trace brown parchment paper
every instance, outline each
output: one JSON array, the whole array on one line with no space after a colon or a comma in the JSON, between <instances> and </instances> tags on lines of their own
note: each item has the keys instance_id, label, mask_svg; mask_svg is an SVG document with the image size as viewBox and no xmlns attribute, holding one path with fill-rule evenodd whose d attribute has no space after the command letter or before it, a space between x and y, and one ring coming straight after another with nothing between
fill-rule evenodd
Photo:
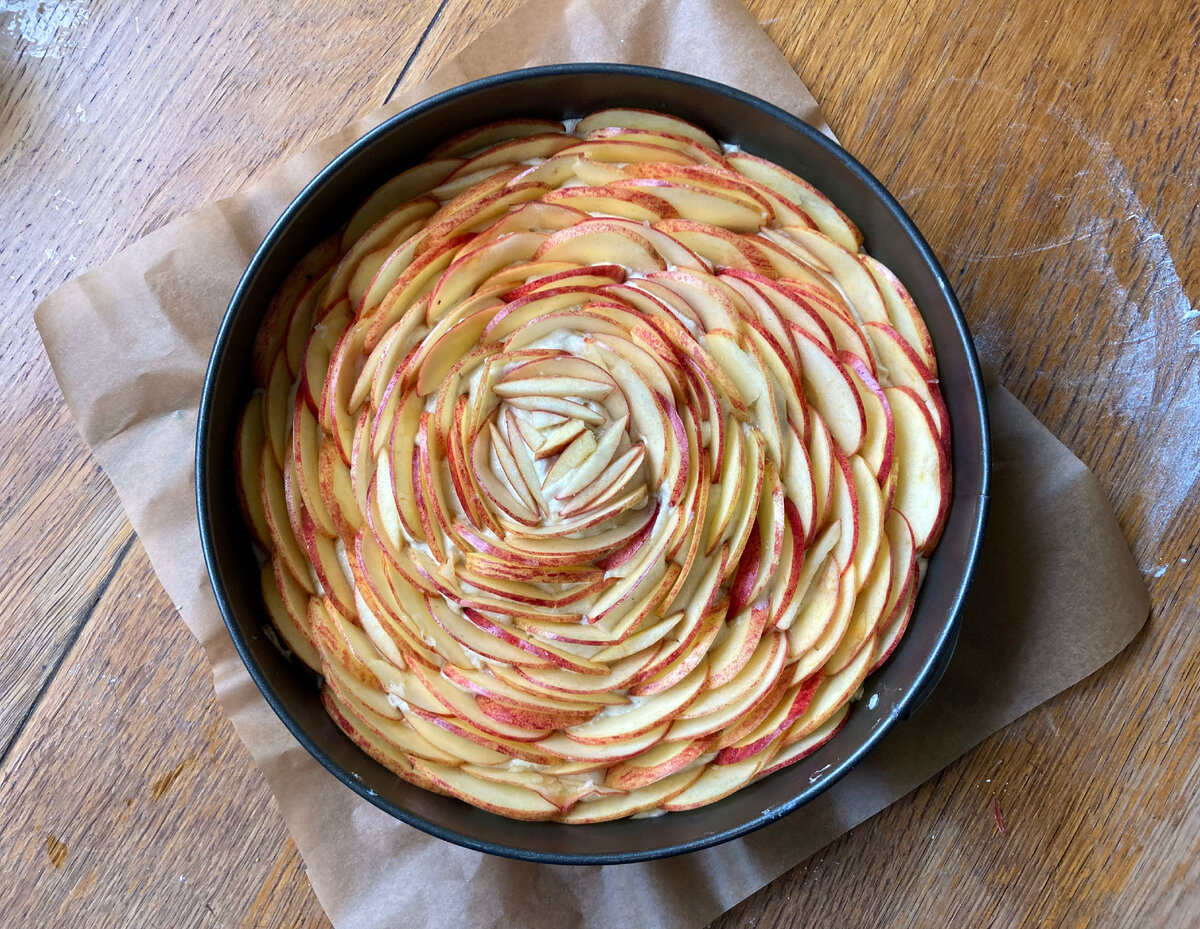
<instances>
[{"instance_id":1,"label":"brown parchment paper","mask_svg":"<svg viewBox=\"0 0 1200 929\"><path fill-rule=\"evenodd\" d=\"M427 82L297 157L237 196L204 207L145 237L101 267L64 285L41 304L35 317L54 370L80 430L114 485L160 579L212 664L217 694L268 781L305 861L315 893L338 929L407 926L685 929L703 925L818 849L914 788L990 734L1100 667L1126 645L1148 616L1148 594L1099 485L1087 469L999 384L990 383L995 472L990 526L954 660L933 697L846 778L799 812L743 840L666 862L574 869L515 862L457 848L395 821L342 786L298 745L268 707L246 673L224 629L204 571L194 507L193 449L197 410L205 366L224 308L255 247L300 188L353 138L419 99L471 79L514 68L565 61L616 61L661 66L720 80L766 98L828 132L814 98L738 0L533 0L442 66Z\"/></svg>"}]
</instances>

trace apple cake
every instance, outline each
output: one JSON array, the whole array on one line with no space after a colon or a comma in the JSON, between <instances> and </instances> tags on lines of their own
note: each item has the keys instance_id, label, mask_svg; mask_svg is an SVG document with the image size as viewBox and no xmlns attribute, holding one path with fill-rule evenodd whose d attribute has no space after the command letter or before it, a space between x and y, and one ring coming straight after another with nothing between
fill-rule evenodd
<instances>
[{"instance_id":1,"label":"apple cake","mask_svg":"<svg viewBox=\"0 0 1200 929\"><path fill-rule=\"evenodd\" d=\"M671 115L612 108L569 122L521 119L481 127L450 140L369 197L342 228L310 252L279 287L255 341L252 372L258 386L239 421L235 468L246 522L260 551L262 595L281 647L321 675L323 703L337 724L369 755L407 781L509 817L582 823L696 808L797 761L835 735L864 679L896 647L914 607L923 565L942 528L949 502L949 433L932 344L913 299L891 271L862 250L860 232L832 202L798 176Z\"/></svg>"}]
</instances>

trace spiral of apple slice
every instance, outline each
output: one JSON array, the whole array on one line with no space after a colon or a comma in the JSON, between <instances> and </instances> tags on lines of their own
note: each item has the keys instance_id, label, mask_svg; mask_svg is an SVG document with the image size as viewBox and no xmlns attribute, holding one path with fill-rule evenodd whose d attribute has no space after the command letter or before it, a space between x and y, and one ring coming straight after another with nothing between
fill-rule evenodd
<instances>
[{"instance_id":1,"label":"spiral of apple slice","mask_svg":"<svg viewBox=\"0 0 1200 929\"><path fill-rule=\"evenodd\" d=\"M666 114L615 108L591 114L572 127L533 118L489 125L455 138L376 191L346 225L296 266L272 302L253 349L256 391L239 424L235 463L246 524L264 555L263 599L282 646L323 675L325 708L360 748L404 779L510 817L582 823L700 807L802 758L836 733L862 680L900 643L916 598L922 561L937 541L949 502L949 432L931 343L913 300L888 268L864 253L854 224L815 189L780 166L719 144L701 128Z\"/></svg>"}]
</instances>

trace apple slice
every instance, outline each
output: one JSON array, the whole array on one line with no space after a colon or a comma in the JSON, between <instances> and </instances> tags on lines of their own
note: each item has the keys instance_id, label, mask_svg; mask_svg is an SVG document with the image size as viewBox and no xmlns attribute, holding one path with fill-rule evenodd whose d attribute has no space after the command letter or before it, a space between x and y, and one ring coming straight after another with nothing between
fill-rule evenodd
<instances>
[{"instance_id":1,"label":"apple slice","mask_svg":"<svg viewBox=\"0 0 1200 929\"><path fill-rule=\"evenodd\" d=\"M512 707L526 708L532 711L556 711L591 715L599 711L606 705L620 705L627 701L619 695L607 695L603 698L587 702L554 698L544 695L532 695L508 684L487 671L470 668L461 668L448 663L441 669L446 678L461 689Z\"/></svg>"},{"instance_id":2,"label":"apple slice","mask_svg":"<svg viewBox=\"0 0 1200 929\"><path fill-rule=\"evenodd\" d=\"M496 394L505 398L525 396L542 396L562 398L577 397L587 400L602 400L612 392L614 385L610 382L572 377L545 376L522 379L505 380L492 389Z\"/></svg>"},{"instance_id":3,"label":"apple slice","mask_svg":"<svg viewBox=\"0 0 1200 929\"><path fill-rule=\"evenodd\" d=\"M530 665L540 667L548 665L548 660L494 634L490 630L468 621L459 613L444 604L438 607L439 599L428 598L427 612L441 629L456 642L491 661L516 666ZM464 660L463 666L469 664Z\"/></svg>"},{"instance_id":4,"label":"apple slice","mask_svg":"<svg viewBox=\"0 0 1200 929\"><path fill-rule=\"evenodd\" d=\"M461 133L440 144L429 154L431 159L453 158L460 157L507 140L554 132L563 132L563 123L556 120L525 118L503 120L472 128Z\"/></svg>"},{"instance_id":5,"label":"apple slice","mask_svg":"<svg viewBox=\"0 0 1200 929\"><path fill-rule=\"evenodd\" d=\"M724 470L719 476L719 493L710 498L712 503L708 511L708 531L704 554L711 554L725 536L735 511L735 505L742 496L742 485L750 477L745 467L745 436L739 424L725 431L725 445L722 455Z\"/></svg>"},{"instance_id":6,"label":"apple slice","mask_svg":"<svg viewBox=\"0 0 1200 929\"><path fill-rule=\"evenodd\" d=\"M679 164L696 164L695 160L690 154L668 146L630 138L619 139L586 139L560 151L560 157L581 157L591 161L606 164L625 164L647 162L665 162Z\"/></svg>"},{"instance_id":7,"label":"apple slice","mask_svg":"<svg viewBox=\"0 0 1200 929\"><path fill-rule=\"evenodd\" d=\"M804 445L798 426L789 420L789 428L784 434L784 461L780 477L789 504L795 507L801 530L797 534L797 545L801 547L812 540L817 530L817 488L808 448ZM828 468L828 453L824 462Z\"/></svg>"},{"instance_id":8,"label":"apple slice","mask_svg":"<svg viewBox=\"0 0 1200 929\"><path fill-rule=\"evenodd\" d=\"M708 667L702 662L671 689L643 698L632 698L632 703L597 716L584 723L564 729L561 733L572 741L587 745L604 745L615 741L632 739L651 731L663 731L664 724L672 719L696 697L706 680Z\"/></svg>"},{"instance_id":9,"label":"apple slice","mask_svg":"<svg viewBox=\"0 0 1200 929\"><path fill-rule=\"evenodd\" d=\"M843 726L848 716L849 706L845 705L810 733L796 739L789 744L787 735L782 741L783 746L768 765L756 777L761 778L780 770L805 758L830 741Z\"/></svg>"},{"instance_id":10,"label":"apple slice","mask_svg":"<svg viewBox=\"0 0 1200 929\"><path fill-rule=\"evenodd\" d=\"M653 782L634 788L623 794L616 794L577 804L563 816L562 821L569 824L596 823L629 816L658 808L661 803L674 797L688 788L702 775L702 768L696 766L669 775Z\"/></svg>"},{"instance_id":11,"label":"apple slice","mask_svg":"<svg viewBox=\"0 0 1200 929\"><path fill-rule=\"evenodd\" d=\"M722 150L713 137L703 130L691 123L671 115L648 110L629 108L612 108L596 111L580 120L575 129L576 133L585 136L597 130L613 127L648 130L689 138L718 155Z\"/></svg>"},{"instance_id":12,"label":"apple slice","mask_svg":"<svg viewBox=\"0 0 1200 929\"><path fill-rule=\"evenodd\" d=\"M466 773L462 769L413 758L413 766L422 774L449 794L487 811L519 820L535 821L553 818L560 812L558 807L533 790L515 785L485 780Z\"/></svg>"},{"instance_id":13,"label":"apple slice","mask_svg":"<svg viewBox=\"0 0 1200 929\"><path fill-rule=\"evenodd\" d=\"M875 650L864 647L847 667L836 674L824 677L805 713L793 723L783 741L790 744L814 731L846 705L866 677L870 669Z\"/></svg>"},{"instance_id":14,"label":"apple slice","mask_svg":"<svg viewBox=\"0 0 1200 929\"><path fill-rule=\"evenodd\" d=\"M559 763L550 767L557 769L518 767L514 768L478 765L463 765L462 771L485 780L508 784L532 790L556 806L563 813L591 800L602 799L617 793L597 784L592 780L559 773L568 763Z\"/></svg>"},{"instance_id":15,"label":"apple slice","mask_svg":"<svg viewBox=\"0 0 1200 929\"><path fill-rule=\"evenodd\" d=\"M324 535L334 537L338 532L322 496L320 488L320 455L322 443L322 433L316 418L306 404L297 399L294 412L292 434L293 456L297 481L295 488L304 504L305 509Z\"/></svg>"},{"instance_id":16,"label":"apple slice","mask_svg":"<svg viewBox=\"0 0 1200 929\"><path fill-rule=\"evenodd\" d=\"M321 658L307 630L307 614L302 622L287 604L278 579L276 566L270 561L263 563L261 574L261 588L264 602L275 629L283 639L287 649L309 667L319 673L321 666ZM278 573L291 580L289 570L284 566Z\"/></svg>"},{"instance_id":17,"label":"apple slice","mask_svg":"<svg viewBox=\"0 0 1200 929\"><path fill-rule=\"evenodd\" d=\"M525 526L536 526L538 521L538 509L526 489L524 500L505 478L499 477L493 469L490 458L494 446L490 430L482 432L475 437L471 450L473 475L486 498L499 513ZM455 534L461 535L461 529L456 523ZM515 461L511 466L516 469Z\"/></svg>"},{"instance_id":18,"label":"apple slice","mask_svg":"<svg viewBox=\"0 0 1200 929\"><path fill-rule=\"evenodd\" d=\"M473 174L484 168L516 164L551 157L578 140L559 129L553 131L522 136L498 141L470 155L449 177L450 181Z\"/></svg>"},{"instance_id":19,"label":"apple slice","mask_svg":"<svg viewBox=\"0 0 1200 929\"><path fill-rule=\"evenodd\" d=\"M905 630L914 605L920 579L912 531L903 515L897 509L890 512L885 529L892 551L892 576L890 593L880 621L874 633L876 656L872 671L882 663L894 648Z\"/></svg>"},{"instance_id":20,"label":"apple slice","mask_svg":"<svg viewBox=\"0 0 1200 929\"><path fill-rule=\"evenodd\" d=\"M613 186L573 186L553 190L545 196L544 202L568 205L591 214L618 217L642 223L652 223L678 216L677 211L669 202L649 192Z\"/></svg>"},{"instance_id":21,"label":"apple slice","mask_svg":"<svg viewBox=\"0 0 1200 929\"><path fill-rule=\"evenodd\" d=\"M307 285L293 307L288 322L284 346L289 373L294 377L302 371L303 355L315 319L319 301L327 289L336 268L332 261Z\"/></svg>"},{"instance_id":22,"label":"apple slice","mask_svg":"<svg viewBox=\"0 0 1200 929\"><path fill-rule=\"evenodd\" d=\"M770 613L769 628L775 628L787 617L799 591L799 584L806 558L806 550L804 546L805 530L797 509L792 501L785 498L783 502L784 517L781 525L778 568L786 572L781 578L772 578L773 583L769 594Z\"/></svg>"},{"instance_id":23,"label":"apple slice","mask_svg":"<svg viewBox=\"0 0 1200 929\"><path fill-rule=\"evenodd\" d=\"M787 652L786 644L781 636L770 636L762 640L749 661L738 675L719 687L704 690L676 719L666 738L670 740L689 740L707 737L724 729L759 704L779 685L786 670Z\"/></svg>"},{"instance_id":24,"label":"apple slice","mask_svg":"<svg viewBox=\"0 0 1200 929\"><path fill-rule=\"evenodd\" d=\"M597 222L605 222L615 230L629 232L645 239L668 266L673 266L678 270L708 273L710 268L702 259L675 238L651 226L626 219L614 217L610 219L598 219Z\"/></svg>"},{"instance_id":25,"label":"apple slice","mask_svg":"<svg viewBox=\"0 0 1200 929\"><path fill-rule=\"evenodd\" d=\"M342 541L330 538L322 533L305 510L302 528L302 544L322 589L331 600L338 611L345 615L353 615L354 607L353 589Z\"/></svg>"},{"instance_id":26,"label":"apple slice","mask_svg":"<svg viewBox=\"0 0 1200 929\"><path fill-rule=\"evenodd\" d=\"M763 313L759 302L755 304L763 318L769 319L772 314L778 319L785 334L797 329L803 329L824 347L832 352L836 344L836 339L825 318L798 290L799 284L792 282L751 279L742 286L743 292L750 292L758 295L761 301L765 302L773 314ZM792 340L789 335L787 343L780 339L781 344L791 344Z\"/></svg>"},{"instance_id":27,"label":"apple slice","mask_svg":"<svg viewBox=\"0 0 1200 929\"><path fill-rule=\"evenodd\" d=\"M863 403L866 428L860 453L868 464L878 483L882 486L886 484L892 467L895 443L895 428L890 405L882 388L872 375L863 361L854 355L842 354L842 361L847 367Z\"/></svg>"},{"instance_id":28,"label":"apple slice","mask_svg":"<svg viewBox=\"0 0 1200 929\"><path fill-rule=\"evenodd\" d=\"M536 460L542 460L560 454L586 431L588 425L576 419L571 419L543 434L543 442L536 454Z\"/></svg>"},{"instance_id":29,"label":"apple slice","mask_svg":"<svg viewBox=\"0 0 1200 929\"><path fill-rule=\"evenodd\" d=\"M809 406L808 448L809 459L814 486L815 516L815 527L826 524L832 501L833 473L837 465L834 454L834 442L824 421L817 413L814 407Z\"/></svg>"},{"instance_id":30,"label":"apple slice","mask_svg":"<svg viewBox=\"0 0 1200 929\"><path fill-rule=\"evenodd\" d=\"M871 667L871 672L875 671L886 662L900 642L906 630L914 609L918 590L916 583L906 586L905 592L890 623L877 634L874 647L874 661Z\"/></svg>"},{"instance_id":31,"label":"apple slice","mask_svg":"<svg viewBox=\"0 0 1200 929\"><path fill-rule=\"evenodd\" d=\"M787 237L828 267L836 285L846 297L857 319L864 323L872 322L888 323L887 307L883 305L883 296L870 273L858 259L857 252L848 250L814 229L791 228L787 230Z\"/></svg>"},{"instance_id":32,"label":"apple slice","mask_svg":"<svg viewBox=\"0 0 1200 929\"><path fill-rule=\"evenodd\" d=\"M770 404L766 399L760 399L758 408L762 417L767 418L769 413L776 423L771 429L778 434L777 442L781 444L784 440L782 435L787 420L803 426L807 417L807 404L804 396L798 351L794 347L794 341L786 329L782 330L787 341L785 346L756 319L751 319L745 331L747 346L760 361L760 367L770 375L768 379Z\"/></svg>"},{"instance_id":33,"label":"apple slice","mask_svg":"<svg viewBox=\"0 0 1200 929\"><path fill-rule=\"evenodd\" d=\"M885 537L873 564L866 566L869 573L856 598L849 626L838 648L827 661L823 669L825 674L836 674L847 666L863 647L873 646L876 631L884 615L889 599L893 575L891 548Z\"/></svg>"},{"instance_id":34,"label":"apple slice","mask_svg":"<svg viewBox=\"0 0 1200 929\"><path fill-rule=\"evenodd\" d=\"M660 803L662 809L673 812L695 809L728 796L750 782L768 759L754 756L737 764L717 766L712 764L706 768L700 778L685 790L671 798Z\"/></svg>"},{"instance_id":35,"label":"apple slice","mask_svg":"<svg viewBox=\"0 0 1200 929\"><path fill-rule=\"evenodd\" d=\"M313 280L331 271L338 257L337 236L331 236L312 249L288 275L272 298L254 341L251 360L251 368L256 386L265 386L272 366L283 355L291 332L296 323L297 314L309 317L298 321L306 330L311 323L311 306L305 314L301 308Z\"/></svg>"},{"instance_id":36,"label":"apple slice","mask_svg":"<svg viewBox=\"0 0 1200 929\"><path fill-rule=\"evenodd\" d=\"M535 256L535 260L563 260L574 261L582 265L613 263L624 266L627 270L642 273L666 269L666 264L646 238L610 221L596 218L549 235Z\"/></svg>"},{"instance_id":37,"label":"apple slice","mask_svg":"<svg viewBox=\"0 0 1200 929\"><path fill-rule=\"evenodd\" d=\"M397 208L425 194L443 182L450 173L462 163L460 159L452 157L432 158L403 172L380 187L361 205L352 217L341 237L341 251L346 251L380 220Z\"/></svg>"},{"instance_id":38,"label":"apple slice","mask_svg":"<svg viewBox=\"0 0 1200 929\"><path fill-rule=\"evenodd\" d=\"M496 676L518 688L528 688L535 692L544 692L562 699L572 698L586 700L592 700L603 694L617 694L627 688L632 681L652 659L654 655L636 654L609 665L603 674L580 674L565 668L549 666L538 667L516 666L512 668L496 667L492 669Z\"/></svg>"},{"instance_id":39,"label":"apple slice","mask_svg":"<svg viewBox=\"0 0 1200 929\"><path fill-rule=\"evenodd\" d=\"M637 758L610 767L605 774L605 786L624 791L632 791L658 782L688 768L707 751L708 743L704 738L682 742L661 742ZM697 777L700 766L696 766Z\"/></svg>"},{"instance_id":40,"label":"apple slice","mask_svg":"<svg viewBox=\"0 0 1200 929\"><path fill-rule=\"evenodd\" d=\"M463 245L470 241L470 236L465 234L443 236L411 262L382 299L376 311L369 317L370 323L366 333L364 347L367 352L373 352L378 344L395 323L402 319L412 306L428 294L444 270L454 261Z\"/></svg>"},{"instance_id":41,"label":"apple slice","mask_svg":"<svg viewBox=\"0 0 1200 929\"><path fill-rule=\"evenodd\" d=\"M608 667L535 638L519 629L495 622L476 610L467 609L462 613L469 621L490 635L531 655L541 662L554 665L576 674L603 676L609 673Z\"/></svg>"},{"instance_id":42,"label":"apple slice","mask_svg":"<svg viewBox=\"0 0 1200 929\"><path fill-rule=\"evenodd\" d=\"M788 728L806 712L822 679L822 675L816 674L788 689L771 712L753 728L746 727L746 734L739 740L727 745L720 750L714 763L718 765L735 764L760 754L773 746L778 750L780 740Z\"/></svg>"},{"instance_id":43,"label":"apple slice","mask_svg":"<svg viewBox=\"0 0 1200 929\"><path fill-rule=\"evenodd\" d=\"M599 650L592 656L594 660L608 663L625 658L648 649L664 640L683 621L684 615L682 611L677 611L656 622L651 622L652 617L641 616L634 614L635 622L627 629L623 628L628 624L623 620L621 625L625 638Z\"/></svg>"},{"instance_id":44,"label":"apple slice","mask_svg":"<svg viewBox=\"0 0 1200 929\"><path fill-rule=\"evenodd\" d=\"M921 362L913 348L890 326L872 323L864 327L881 362L887 368L888 376L884 381L885 386L904 386L915 392L926 406L932 418L942 443L949 451L949 416L940 393L936 388L937 380L930 370Z\"/></svg>"},{"instance_id":45,"label":"apple slice","mask_svg":"<svg viewBox=\"0 0 1200 929\"><path fill-rule=\"evenodd\" d=\"M707 572L691 583L689 591L690 599L677 598L683 609L683 618L665 639L657 650L651 649L642 667L632 680L629 693L639 692L648 695L660 692L672 686L699 664L719 632L725 617L725 606L719 602L720 596L718 563L714 563ZM672 617L676 611L671 604L660 611Z\"/></svg>"},{"instance_id":46,"label":"apple slice","mask_svg":"<svg viewBox=\"0 0 1200 929\"><path fill-rule=\"evenodd\" d=\"M270 549L282 557L293 575L309 594L316 592L315 579L299 542L297 530L303 523L303 504L297 501L290 506L285 484L285 480L268 449L264 448L260 466L260 487L272 545ZM294 507L296 515L294 523L291 513Z\"/></svg>"},{"instance_id":47,"label":"apple slice","mask_svg":"<svg viewBox=\"0 0 1200 929\"><path fill-rule=\"evenodd\" d=\"M718 166L724 163L720 155L686 135L664 131L641 128L617 127L606 127L588 133L587 140L622 140L656 145L681 152L689 156L697 165L710 166Z\"/></svg>"},{"instance_id":48,"label":"apple slice","mask_svg":"<svg viewBox=\"0 0 1200 929\"><path fill-rule=\"evenodd\" d=\"M796 683L819 671L841 643L847 631L854 610L857 581L854 566L850 565L841 575L832 614L825 623L818 637L807 650L803 651L790 667L791 680ZM789 646L793 632L797 634L812 628L811 624L804 619L795 623L789 633Z\"/></svg>"},{"instance_id":49,"label":"apple slice","mask_svg":"<svg viewBox=\"0 0 1200 929\"><path fill-rule=\"evenodd\" d=\"M335 529L335 535L343 539L350 538L362 527L363 519L354 489L350 470L343 461L335 441L327 435L321 443L318 458L318 486L322 501L330 515Z\"/></svg>"},{"instance_id":50,"label":"apple slice","mask_svg":"<svg viewBox=\"0 0 1200 929\"><path fill-rule=\"evenodd\" d=\"M667 219L656 223L656 228L674 238L718 269L735 268L755 271L765 275L771 273L771 267L759 250L746 239L721 227L686 219Z\"/></svg>"},{"instance_id":51,"label":"apple slice","mask_svg":"<svg viewBox=\"0 0 1200 929\"><path fill-rule=\"evenodd\" d=\"M425 227L427 219L437 212L438 204L431 198L426 197L409 203L393 216L408 219L407 224L399 227L381 247L363 257L346 286L346 294L356 318L370 317L375 313L386 295L411 265L415 256L426 240Z\"/></svg>"},{"instance_id":52,"label":"apple slice","mask_svg":"<svg viewBox=\"0 0 1200 929\"><path fill-rule=\"evenodd\" d=\"M877 376L876 361L867 338L851 314L829 301L818 300L798 287L794 291L797 296L797 303L813 320L817 321L832 336L834 354L844 359L847 355L856 357L865 364L872 377Z\"/></svg>"},{"instance_id":53,"label":"apple slice","mask_svg":"<svg viewBox=\"0 0 1200 929\"><path fill-rule=\"evenodd\" d=\"M811 407L817 411L837 445L848 455L855 454L861 446L866 430L865 412L858 392L841 362L826 348L805 331L795 330L795 339L802 361L803 380L808 389L807 398Z\"/></svg>"},{"instance_id":54,"label":"apple slice","mask_svg":"<svg viewBox=\"0 0 1200 929\"><path fill-rule=\"evenodd\" d=\"M533 232L517 232L479 246L465 250L442 273L432 291L427 310L427 322L434 324L450 309L477 292L481 285L499 270L517 263L528 261L546 239L545 235Z\"/></svg>"},{"instance_id":55,"label":"apple slice","mask_svg":"<svg viewBox=\"0 0 1200 929\"><path fill-rule=\"evenodd\" d=\"M405 779L413 781L426 789L433 789L434 785L414 773L410 756L414 755L452 764L458 760L452 755L443 752L417 734L405 721L392 719L375 713L366 706L351 699L342 699L347 695L338 693L331 685L321 689L321 699L326 710L342 730L371 757Z\"/></svg>"},{"instance_id":56,"label":"apple slice","mask_svg":"<svg viewBox=\"0 0 1200 929\"><path fill-rule=\"evenodd\" d=\"M516 759L533 764L554 763L556 757L538 749L535 743L522 742L498 737L454 716L446 716L426 710L411 703L405 711L405 719L418 734L439 749L453 756L458 764L502 764L509 760Z\"/></svg>"},{"instance_id":57,"label":"apple slice","mask_svg":"<svg viewBox=\"0 0 1200 929\"><path fill-rule=\"evenodd\" d=\"M891 325L914 350L933 375L937 377L937 363L931 339L922 317L914 301L904 286L890 269L874 258L860 253L859 258L875 280L884 300Z\"/></svg>"},{"instance_id":58,"label":"apple slice","mask_svg":"<svg viewBox=\"0 0 1200 929\"><path fill-rule=\"evenodd\" d=\"M572 173L579 182L586 186L603 186L627 176L625 167L618 164L598 162L580 155L574 155L571 163Z\"/></svg>"},{"instance_id":59,"label":"apple slice","mask_svg":"<svg viewBox=\"0 0 1200 929\"><path fill-rule=\"evenodd\" d=\"M558 461L546 476L545 487L560 501L573 497L578 491L586 487L606 469L616 455L619 444L626 436L628 416L608 424L598 440L594 440L594 447L591 453L577 465L567 470L560 470ZM560 460L566 457L565 453Z\"/></svg>"},{"instance_id":60,"label":"apple slice","mask_svg":"<svg viewBox=\"0 0 1200 929\"><path fill-rule=\"evenodd\" d=\"M743 482L743 494L737 505L735 518L730 525L728 537L729 550L723 557L721 572L722 580L729 578L733 573L754 529L760 501L763 495L772 496L777 480L777 475L773 464L769 459L763 464L764 441L760 432L751 433L746 445L745 465L748 479Z\"/></svg>"},{"instance_id":61,"label":"apple slice","mask_svg":"<svg viewBox=\"0 0 1200 929\"><path fill-rule=\"evenodd\" d=\"M403 241L410 236L413 222L431 214L437 205L430 198L421 197L394 208L376 222L351 245L345 251L333 272L328 285L318 300L316 318L320 319L332 304L346 299L349 308L357 309L363 294L380 267ZM360 266L366 264L365 270L360 274ZM349 297L353 285L354 299Z\"/></svg>"},{"instance_id":62,"label":"apple slice","mask_svg":"<svg viewBox=\"0 0 1200 929\"><path fill-rule=\"evenodd\" d=\"M564 732L558 732L534 744L540 749L557 757L573 761L613 764L638 756L662 740L670 724L666 722L638 735L624 739L613 739L601 742L582 742L569 738Z\"/></svg>"},{"instance_id":63,"label":"apple slice","mask_svg":"<svg viewBox=\"0 0 1200 929\"><path fill-rule=\"evenodd\" d=\"M639 444L616 459L587 486L573 496L570 502L561 508L560 515L566 519L579 514L587 514L607 504L618 495L627 491L631 483L640 474L645 455L645 447Z\"/></svg>"},{"instance_id":64,"label":"apple slice","mask_svg":"<svg viewBox=\"0 0 1200 929\"><path fill-rule=\"evenodd\" d=\"M886 513L883 493L869 466L862 457L856 455L849 460L857 523L857 539L855 543L854 562L860 582L865 584L880 547Z\"/></svg>"},{"instance_id":65,"label":"apple slice","mask_svg":"<svg viewBox=\"0 0 1200 929\"><path fill-rule=\"evenodd\" d=\"M596 451L597 443L593 434L584 428L570 444L560 454L543 479L543 487L551 487L557 482L563 479L592 455ZM572 404L586 411L589 419L599 419L599 423L603 423L603 417L579 404ZM589 420L576 416L575 422L585 423Z\"/></svg>"},{"instance_id":66,"label":"apple slice","mask_svg":"<svg viewBox=\"0 0 1200 929\"><path fill-rule=\"evenodd\" d=\"M410 662L411 670L444 708L439 715L449 715L478 729L484 733L503 739L521 742L535 742L549 734L551 727L532 727L498 718L502 714L485 712L484 706L476 696L456 686L436 671L428 668L418 662ZM530 718L535 714L527 714Z\"/></svg>"},{"instance_id":67,"label":"apple slice","mask_svg":"<svg viewBox=\"0 0 1200 929\"><path fill-rule=\"evenodd\" d=\"M861 235L852 222L822 194L810 184L776 164L745 152L734 152L726 158L732 168L747 177L762 183L782 196L796 203L808 214L823 233L847 249L857 251L862 241Z\"/></svg>"},{"instance_id":68,"label":"apple slice","mask_svg":"<svg viewBox=\"0 0 1200 929\"><path fill-rule=\"evenodd\" d=\"M918 551L926 555L935 546L949 511L951 476L947 452L938 435L934 422L921 398L909 387L889 387L884 389L895 420L896 438L896 468L898 479L894 506L907 518L912 529Z\"/></svg>"},{"instance_id":69,"label":"apple slice","mask_svg":"<svg viewBox=\"0 0 1200 929\"><path fill-rule=\"evenodd\" d=\"M635 189L650 193L670 204L682 218L720 227L739 233L754 233L773 218L771 208L761 201L732 190L703 189L672 181L644 178L633 178L612 183L614 187Z\"/></svg>"},{"instance_id":70,"label":"apple slice","mask_svg":"<svg viewBox=\"0 0 1200 929\"><path fill-rule=\"evenodd\" d=\"M267 518L266 508L261 490L260 468L264 453L271 455L273 464L276 460L273 448L267 445L264 427L263 394L255 393L241 415L236 429L234 455L237 466L236 494L244 521L251 530L254 539L263 550L270 550L271 533Z\"/></svg>"},{"instance_id":71,"label":"apple slice","mask_svg":"<svg viewBox=\"0 0 1200 929\"><path fill-rule=\"evenodd\" d=\"M751 659L763 636L769 616L767 601L762 601L726 623L725 635L719 640L710 653L710 666L709 687L717 688L733 679Z\"/></svg>"}]
</instances>

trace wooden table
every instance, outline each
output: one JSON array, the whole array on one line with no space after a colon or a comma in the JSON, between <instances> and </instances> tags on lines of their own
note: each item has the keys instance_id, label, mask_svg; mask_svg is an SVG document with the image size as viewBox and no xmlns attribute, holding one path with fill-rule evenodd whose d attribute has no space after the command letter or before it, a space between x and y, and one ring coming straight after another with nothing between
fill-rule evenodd
<instances>
[{"instance_id":1,"label":"wooden table","mask_svg":"<svg viewBox=\"0 0 1200 929\"><path fill-rule=\"evenodd\" d=\"M1098 474L1154 595L1149 626L1112 664L997 734L934 779L717 920L722 929L794 926L1159 926L1200 920L1200 731L1193 708L1200 683L1200 581L1192 563L1200 550L1200 244L1197 182L1200 178L1200 17L1190 2L882 2L752 0L750 7L814 92L841 139L899 198L925 232L958 291L982 353L1018 397ZM265 784L213 698L209 668L160 587L107 482L75 431L33 327L33 307L48 291L165 222L244 185L287 156L409 86L515 5L516 0L410 0L383 4L14 0L0 6L0 309L9 335L0 351L0 918L6 926L328 926Z\"/></svg>"}]
</instances>

